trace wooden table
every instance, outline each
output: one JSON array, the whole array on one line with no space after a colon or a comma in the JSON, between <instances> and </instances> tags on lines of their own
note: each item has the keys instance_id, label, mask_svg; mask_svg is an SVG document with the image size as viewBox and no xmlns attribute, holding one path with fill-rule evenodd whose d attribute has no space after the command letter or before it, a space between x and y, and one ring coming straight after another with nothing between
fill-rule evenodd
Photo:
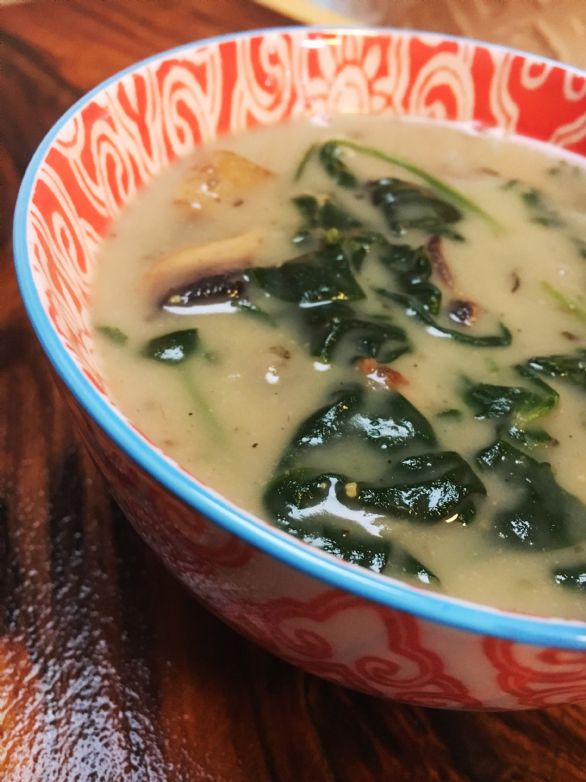
<instances>
[{"instance_id":1,"label":"wooden table","mask_svg":"<svg viewBox=\"0 0 586 782\"><path fill-rule=\"evenodd\" d=\"M104 484L82 448L46 368L19 301L11 261L9 220L17 188L31 154L47 129L78 96L110 74L137 59L185 41L232 30L280 24L288 20L242 0L110 0L57 0L4 7L0 12L2 39L0 81L1 190L0 343L0 775L1 782L152 781L268 782L379 781L568 782L585 779L586 707L577 706L540 712L500 714L453 713L405 707L359 695L308 676L254 647L204 611L164 569L136 536L110 500ZM451 0L434 0L440 14L442 5L457 6ZM489 0L500 13L505 0Z\"/></svg>"}]
</instances>

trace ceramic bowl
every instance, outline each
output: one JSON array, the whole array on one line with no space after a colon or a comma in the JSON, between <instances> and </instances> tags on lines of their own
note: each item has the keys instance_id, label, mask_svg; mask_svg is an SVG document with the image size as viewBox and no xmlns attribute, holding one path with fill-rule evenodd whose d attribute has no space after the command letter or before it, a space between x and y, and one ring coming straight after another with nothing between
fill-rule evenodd
<instances>
[{"instance_id":1,"label":"ceramic bowl","mask_svg":"<svg viewBox=\"0 0 586 782\"><path fill-rule=\"evenodd\" d=\"M259 645L312 673L368 693L426 706L475 709L531 708L586 699L586 624L508 613L433 594L337 560L294 539L239 509L178 467L121 414L110 397L96 357L90 323L91 288L97 250L111 223L134 194L174 159L219 135L282 122L301 115L353 112L415 117L484 127L545 141L579 154L586 155L586 73L538 57L474 41L410 31L291 28L231 35L185 45L138 63L91 91L66 113L42 142L23 180L15 217L15 256L21 290L32 324L61 381L88 445L117 500L145 539L208 608Z\"/></svg>"}]
</instances>

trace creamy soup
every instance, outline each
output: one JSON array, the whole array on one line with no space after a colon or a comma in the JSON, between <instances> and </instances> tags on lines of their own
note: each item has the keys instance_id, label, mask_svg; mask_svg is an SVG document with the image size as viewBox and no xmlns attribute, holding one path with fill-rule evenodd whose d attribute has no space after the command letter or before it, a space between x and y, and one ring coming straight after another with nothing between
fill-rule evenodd
<instances>
[{"instance_id":1,"label":"creamy soup","mask_svg":"<svg viewBox=\"0 0 586 782\"><path fill-rule=\"evenodd\" d=\"M425 588L511 610L586 619L586 298L586 174L577 161L549 147L437 125L345 116L326 126L306 121L225 139L173 165L128 206L105 241L97 267L93 307L96 343L111 393L122 411L178 463L235 503L311 545L356 564Z\"/></svg>"}]
</instances>

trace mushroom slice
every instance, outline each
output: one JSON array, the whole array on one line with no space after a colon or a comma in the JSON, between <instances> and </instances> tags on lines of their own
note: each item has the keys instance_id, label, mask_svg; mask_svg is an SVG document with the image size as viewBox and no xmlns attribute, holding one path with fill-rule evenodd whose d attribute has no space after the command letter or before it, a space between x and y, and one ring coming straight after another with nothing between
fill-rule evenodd
<instances>
[{"instance_id":1,"label":"mushroom slice","mask_svg":"<svg viewBox=\"0 0 586 782\"><path fill-rule=\"evenodd\" d=\"M236 236L200 245L186 247L166 254L157 260L145 273L141 282L142 291L150 300L165 303L176 291L178 296L181 287L200 279L226 276L231 270L241 270L251 266L263 242L263 235L257 228ZM233 298L234 294L227 297Z\"/></svg>"},{"instance_id":2,"label":"mushroom slice","mask_svg":"<svg viewBox=\"0 0 586 782\"><path fill-rule=\"evenodd\" d=\"M250 189L256 187L272 178L274 173L256 164L248 159L229 150L216 150L209 153L206 159L192 167L185 176L176 195L175 202L197 214L205 214L221 203L239 206Z\"/></svg>"}]
</instances>

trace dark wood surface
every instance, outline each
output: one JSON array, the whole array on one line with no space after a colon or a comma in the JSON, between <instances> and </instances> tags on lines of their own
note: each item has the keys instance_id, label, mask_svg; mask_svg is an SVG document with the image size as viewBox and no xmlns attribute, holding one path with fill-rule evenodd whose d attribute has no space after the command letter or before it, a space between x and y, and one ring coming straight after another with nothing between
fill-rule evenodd
<instances>
[{"instance_id":1,"label":"dark wood surface","mask_svg":"<svg viewBox=\"0 0 586 782\"><path fill-rule=\"evenodd\" d=\"M359 695L308 676L256 648L204 611L160 565L112 503L98 474L82 449L27 322L19 300L11 262L10 221L17 188L31 154L47 129L78 96L107 76L135 60L184 41L236 29L282 24L288 20L242 0L58 0L5 7L0 10L0 221L0 780L46 782L149 780L156 782L363 782L380 781L569 782L586 779L586 707L576 706L532 713L464 714L411 708Z\"/></svg>"}]
</instances>

